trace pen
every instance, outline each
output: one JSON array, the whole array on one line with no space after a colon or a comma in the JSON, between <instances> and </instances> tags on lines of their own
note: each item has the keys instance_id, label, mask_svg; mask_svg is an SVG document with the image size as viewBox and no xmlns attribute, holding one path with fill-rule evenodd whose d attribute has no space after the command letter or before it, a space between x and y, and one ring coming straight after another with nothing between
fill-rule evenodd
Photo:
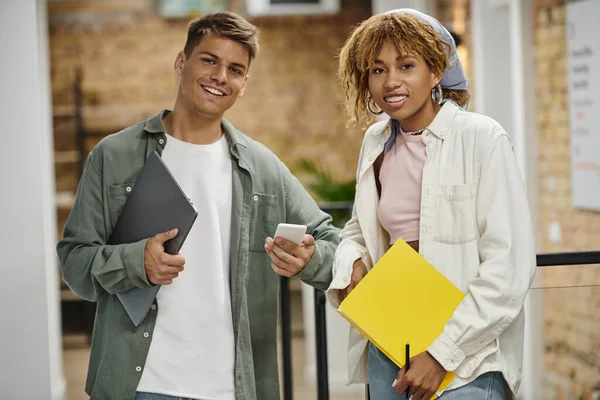
<instances>
[{"instance_id":1,"label":"pen","mask_svg":"<svg viewBox=\"0 0 600 400\"><path fill-rule=\"evenodd\" d=\"M405 365L406 369L405 373L409 371L410 365L410 344L406 342L405 353ZM407 400L409 399L410 395L410 388L408 385L405 391L405 396Z\"/></svg>"}]
</instances>

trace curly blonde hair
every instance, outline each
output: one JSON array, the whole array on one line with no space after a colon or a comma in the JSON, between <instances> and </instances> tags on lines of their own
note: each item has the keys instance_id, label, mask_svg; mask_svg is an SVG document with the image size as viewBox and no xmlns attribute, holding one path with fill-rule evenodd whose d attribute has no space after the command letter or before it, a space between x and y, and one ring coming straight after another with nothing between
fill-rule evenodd
<instances>
[{"instance_id":1,"label":"curly blonde hair","mask_svg":"<svg viewBox=\"0 0 600 400\"><path fill-rule=\"evenodd\" d=\"M372 117L367 110L367 100L370 95L368 83L369 67L377 57L385 41L389 40L393 43L401 54L415 53L421 55L432 72L437 76L441 77L448 64L448 57L451 49L449 44L443 40L436 30L431 26L412 15L399 13L375 15L358 25L346 41L339 55L338 77L345 95L345 105L350 117L348 125L354 126L361 123L367 125L372 121ZM466 90L444 90L444 99L449 99L464 107L468 101L470 93Z\"/></svg>"}]
</instances>

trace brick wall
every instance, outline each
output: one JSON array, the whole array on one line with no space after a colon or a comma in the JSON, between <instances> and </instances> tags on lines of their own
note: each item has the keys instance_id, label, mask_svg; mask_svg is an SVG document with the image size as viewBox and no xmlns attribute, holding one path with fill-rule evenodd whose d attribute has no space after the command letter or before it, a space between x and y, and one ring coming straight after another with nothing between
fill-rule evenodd
<instances>
[{"instance_id":1,"label":"brick wall","mask_svg":"<svg viewBox=\"0 0 600 400\"><path fill-rule=\"evenodd\" d=\"M55 1L49 3L51 33L50 42L52 96L55 118L55 150L75 150L75 138L72 127L73 85L77 68L81 70L84 110L84 124L91 137L86 141L88 150L102 137L155 114L162 108L172 108L178 81L172 70L173 61L185 42L188 20L163 20L152 13L151 1L133 0L127 2ZM363 130L345 128L346 116L342 107L343 98L336 81L336 55L353 26L370 15L370 1L342 0L342 13L334 16L263 17L250 20L260 28L261 50L250 69L250 76L246 93L225 116L240 129L269 147L297 174L296 162L300 158L311 158L331 169L333 176L340 179L348 179L354 176ZM69 195L77 186L77 165L72 159L56 165L57 190L65 195L65 205L59 213L59 233L62 228L69 205ZM243 11L243 1L232 1L229 6L235 11ZM69 153L62 153L58 156L69 160ZM309 179L299 173L300 180Z\"/></svg>"},{"instance_id":2,"label":"brick wall","mask_svg":"<svg viewBox=\"0 0 600 400\"><path fill-rule=\"evenodd\" d=\"M571 187L568 92L566 52L565 8L564 2L553 0L537 0L535 25L536 47L535 61L537 73L536 94L538 107L539 157L539 200L540 234L543 252L578 251L599 248L597 237L600 230L600 213L573 209L571 202ZM545 289L544 312L544 336L545 344L543 377L545 389L539 398L550 399L592 399L592 392L600 389L600 287L576 287L565 289ZM555 267L540 274L546 286L600 284L600 266L587 266L578 268ZM548 234L552 223L558 223L561 228L561 242L551 241Z\"/></svg>"}]
</instances>

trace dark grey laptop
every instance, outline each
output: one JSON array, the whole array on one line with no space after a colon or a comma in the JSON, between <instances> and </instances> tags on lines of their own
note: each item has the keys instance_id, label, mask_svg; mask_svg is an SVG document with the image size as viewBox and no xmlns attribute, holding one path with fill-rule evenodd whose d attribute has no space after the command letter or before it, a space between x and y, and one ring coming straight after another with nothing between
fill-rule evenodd
<instances>
[{"instance_id":1,"label":"dark grey laptop","mask_svg":"<svg viewBox=\"0 0 600 400\"><path fill-rule=\"evenodd\" d=\"M197 211L169 171L161 158L156 152L152 152L148 157L136 181L109 239L108 244L116 244L133 243L138 241L175 228L178 228L178 236L164 243L165 252L177 255L197 217ZM147 313L161 286L157 285L150 288L141 289L135 288L116 294L135 326L139 325Z\"/></svg>"}]
</instances>

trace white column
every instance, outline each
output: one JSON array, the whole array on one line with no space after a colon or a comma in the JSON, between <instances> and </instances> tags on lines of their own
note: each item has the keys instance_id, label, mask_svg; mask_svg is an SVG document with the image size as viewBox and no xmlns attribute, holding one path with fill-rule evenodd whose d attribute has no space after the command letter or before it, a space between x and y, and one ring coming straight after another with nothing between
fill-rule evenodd
<instances>
[{"instance_id":1,"label":"white column","mask_svg":"<svg viewBox=\"0 0 600 400\"><path fill-rule=\"evenodd\" d=\"M533 12L533 0L471 0L474 83L473 81L474 111L488 115L497 120L512 137L516 156L526 182L531 211L537 235L538 215L536 182L537 172L537 142L535 92L533 37L534 33L531 24ZM543 354L543 326L542 291L531 291L525 303L526 318L523 381L517 398L528 400L536 400L541 392L541 365Z\"/></svg>"},{"instance_id":2,"label":"white column","mask_svg":"<svg viewBox=\"0 0 600 400\"><path fill-rule=\"evenodd\" d=\"M513 97L513 111L514 115L513 124L516 156L521 167L527 187L532 217L537 237L536 244L539 252L538 223L539 219L537 182L538 168L538 158L535 89L534 31L532 23L534 15L534 0L510 0L511 46L511 65ZM530 292L525 304L526 316L523 379L522 387L519 393L519 398L530 400L537 399L542 391L542 383L541 374L543 363L543 291L535 290Z\"/></svg>"},{"instance_id":3,"label":"white column","mask_svg":"<svg viewBox=\"0 0 600 400\"><path fill-rule=\"evenodd\" d=\"M474 111L491 116L509 131L512 125L510 99L511 101L511 80L509 26L509 13L508 6L492 5L492 2L484 0L471 0L472 30L473 80Z\"/></svg>"},{"instance_id":4,"label":"white column","mask_svg":"<svg viewBox=\"0 0 600 400\"><path fill-rule=\"evenodd\" d=\"M2 255L0 289L0 397L8 399L64 399L65 383L62 370L58 270L54 248L56 243L56 224L52 135L46 0L5 0L0 3L0 54L4 55L0 68L0 117L2 131L2 155L0 159L0 219L2 226L0 233L0 250Z\"/></svg>"}]
</instances>

